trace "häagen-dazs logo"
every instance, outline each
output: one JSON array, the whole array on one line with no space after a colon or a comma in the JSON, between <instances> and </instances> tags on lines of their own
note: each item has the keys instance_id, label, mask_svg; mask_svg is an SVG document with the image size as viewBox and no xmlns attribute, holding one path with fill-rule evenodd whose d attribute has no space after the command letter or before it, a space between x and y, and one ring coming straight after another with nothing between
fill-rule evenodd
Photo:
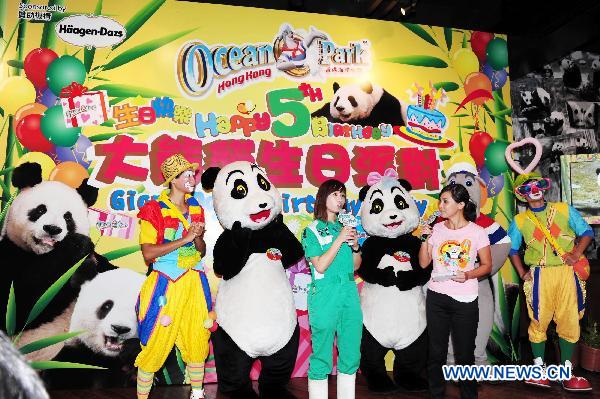
<instances>
[{"instance_id":1,"label":"h\u00e4agen-dazs logo","mask_svg":"<svg viewBox=\"0 0 600 399\"><path fill-rule=\"evenodd\" d=\"M113 46L124 40L126 36L126 30L120 23L110 18L102 16L73 15L64 18L58 22L55 28L58 37L70 44L83 47L96 47L96 48Z\"/></svg>"},{"instance_id":2,"label":"h\u00e4agen-dazs logo","mask_svg":"<svg viewBox=\"0 0 600 399\"><path fill-rule=\"evenodd\" d=\"M209 46L200 40L194 40L187 43L180 49L176 63L176 71L180 89L186 95L193 98L199 98L209 94L209 90L215 83L217 96L220 96L249 84L274 79L277 74L292 79L302 78L309 75L315 79L324 79L331 75L351 76L363 73L370 67L370 42L365 39L353 42L349 42L347 46L339 46L330 39L329 35L313 27L306 31L293 28L289 23L284 23L275 37L273 43L215 44Z\"/></svg>"}]
</instances>

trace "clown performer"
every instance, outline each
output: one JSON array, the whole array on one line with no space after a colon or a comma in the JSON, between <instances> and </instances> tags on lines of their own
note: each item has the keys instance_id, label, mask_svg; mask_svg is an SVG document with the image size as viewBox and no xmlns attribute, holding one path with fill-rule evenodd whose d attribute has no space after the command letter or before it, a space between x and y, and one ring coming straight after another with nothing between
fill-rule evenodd
<instances>
[{"instance_id":1,"label":"clown performer","mask_svg":"<svg viewBox=\"0 0 600 399\"><path fill-rule=\"evenodd\" d=\"M212 305L210 290L201 259L205 255L206 245L203 238L205 230L204 225L205 218L203 209L192 195L195 188L195 174L198 164L189 162L179 153L167 158L160 166L165 180L164 185L170 187L161 193L157 200L148 202L140 210L138 217L141 221L140 239L141 249L145 262L152 268L141 289L136 309L138 320L138 331L142 349L135 362L138 368L137 383L137 399L147 399L151 388L154 373L161 368L175 344L178 348L186 365L186 374L192 387L191 399L204 398L203 382L204 374L204 363L209 351L209 340L214 314L209 315Z\"/></svg>"},{"instance_id":2,"label":"clown performer","mask_svg":"<svg viewBox=\"0 0 600 399\"><path fill-rule=\"evenodd\" d=\"M479 314L479 319L477 331L475 353L475 364L482 365L489 364L486 349L493 326L494 320L495 298L497 294L498 279L496 275L507 259L510 248L510 240L505 229L498 223L487 215L480 213L487 199L487 186L483 179L479 177L475 162L469 154L460 152L450 158L446 172L446 181L448 185L459 184L465 187L469 193L471 199L477 206L475 223L486 230L489 239L492 259L492 270L489 276L485 276L479 279L479 294L478 298ZM452 345L452 339L449 340L448 363L454 365L454 351ZM477 261L475 267L480 267Z\"/></svg>"},{"instance_id":3,"label":"clown performer","mask_svg":"<svg viewBox=\"0 0 600 399\"><path fill-rule=\"evenodd\" d=\"M530 322L528 332L535 364L543 366L547 329L550 321L555 320L559 341L561 364L572 367L570 359L580 336L579 320L583 315L585 307L585 280L589 275L589 265L582 266L586 259L581 257L593 237L593 231L574 208L563 202L545 202L543 193L550 188L550 180L534 172L519 175L515 180L515 194L518 200L527 203L528 210L517 214L510 225L508 233L512 241L510 259L524 283L524 290ZM593 388L586 379L572 375L570 379L562 382L563 389L570 391L589 391ZM545 376L538 380L526 380L527 384L550 388L549 380ZM526 270L518 251L525 242L524 263L530 268Z\"/></svg>"}]
</instances>

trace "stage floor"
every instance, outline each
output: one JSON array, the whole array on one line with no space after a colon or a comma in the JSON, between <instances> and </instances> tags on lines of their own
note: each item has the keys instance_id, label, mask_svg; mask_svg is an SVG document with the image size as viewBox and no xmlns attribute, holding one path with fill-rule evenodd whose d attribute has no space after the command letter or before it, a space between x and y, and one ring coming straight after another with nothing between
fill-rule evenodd
<instances>
[{"instance_id":1,"label":"stage floor","mask_svg":"<svg viewBox=\"0 0 600 399\"><path fill-rule=\"evenodd\" d=\"M600 374L577 370L579 376L584 376L590 380L595 390L590 393L574 394L563 390L560 385L554 383L550 389L542 389L528 386L520 382L510 382L494 385L482 382L479 387L479 398L482 399L551 398L555 399L580 397L585 398L600 398ZM51 399L135 399L135 388L127 389L112 389L57 391L50 391ZM357 379L356 399L395 398L428 398L427 392L419 393L400 393L389 396L376 395L369 392L363 379L360 375ZM188 399L190 390L189 386L154 387L149 399ZM290 390L300 399L308 399L307 379L303 378L294 378L290 384ZM218 393L216 384L206 384L207 399L228 399L223 395ZM453 384L448 384L446 393L447 398L459 398L460 394L457 386ZM335 377L329 377L329 398L336 398Z\"/></svg>"}]
</instances>

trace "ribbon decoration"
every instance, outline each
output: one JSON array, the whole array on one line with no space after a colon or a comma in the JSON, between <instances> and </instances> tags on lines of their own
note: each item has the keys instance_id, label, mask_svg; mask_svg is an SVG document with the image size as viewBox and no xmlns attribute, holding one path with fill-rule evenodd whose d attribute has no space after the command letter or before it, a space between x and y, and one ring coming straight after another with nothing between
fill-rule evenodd
<instances>
[{"instance_id":1,"label":"ribbon decoration","mask_svg":"<svg viewBox=\"0 0 600 399\"><path fill-rule=\"evenodd\" d=\"M88 91L88 88L76 82L72 82L71 84L65 87L61 90L60 97L63 98L71 98L79 96L83 94Z\"/></svg>"},{"instance_id":2,"label":"ribbon decoration","mask_svg":"<svg viewBox=\"0 0 600 399\"><path fill-rule=\"evenodd\" d=\"M398 174L396 170L392 168L389 168L385 170L383 175L377 172L370 172L367 177L367 184L370 186L374 185L378 183L385 177L389 177L394 179L398 179Z\"/></svg>"}]
</instances>

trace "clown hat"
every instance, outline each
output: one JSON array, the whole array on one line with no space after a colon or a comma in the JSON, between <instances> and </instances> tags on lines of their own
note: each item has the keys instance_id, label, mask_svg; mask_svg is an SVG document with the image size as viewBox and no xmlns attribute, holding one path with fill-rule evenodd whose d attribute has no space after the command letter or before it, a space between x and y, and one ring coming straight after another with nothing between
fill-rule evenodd
<instances>
[{"instance_id":1,"label":"clown hat","mask_svg":"<svg viewBox=\"0 0 600 399\"><path fill-rule=\"evenodd\" d=\"M466 172L471 174L484 186L488 186L483 179L479 177L478 171L474 160L471 155L464 152L460 152L451 156L447 164L447 168L445 172L446 180L453 174L461 172Z\"/></svg>"},{"instance_id":2,"label":"clown hat","mask_svg":"<svg viewBox=\"0 0 600 399\"><path fill-rule=\"evenodd\" d=\"M537 172L530 172L532 173L522 174L517 176L514 182L514 187L516 188L520 186L529 180L535 180L542 179L542 176ZM527 202L526 198L520 194L515 189L515 195L519 201L523 202Z\"/></svg>"},{"instance_id":3,"label":"clown hat","mask_svg":"<svg viewBox=\"0 0 600 399\"><path fill-rule=\"evenodd\" d=\"M198 163L191 163L180 154L174 154L163 161L160 167L163 175L165 179L163 185L167 186L171 181L181 173L187 170L197 170L199 165Z\"/></svg>"}]
</instances>

